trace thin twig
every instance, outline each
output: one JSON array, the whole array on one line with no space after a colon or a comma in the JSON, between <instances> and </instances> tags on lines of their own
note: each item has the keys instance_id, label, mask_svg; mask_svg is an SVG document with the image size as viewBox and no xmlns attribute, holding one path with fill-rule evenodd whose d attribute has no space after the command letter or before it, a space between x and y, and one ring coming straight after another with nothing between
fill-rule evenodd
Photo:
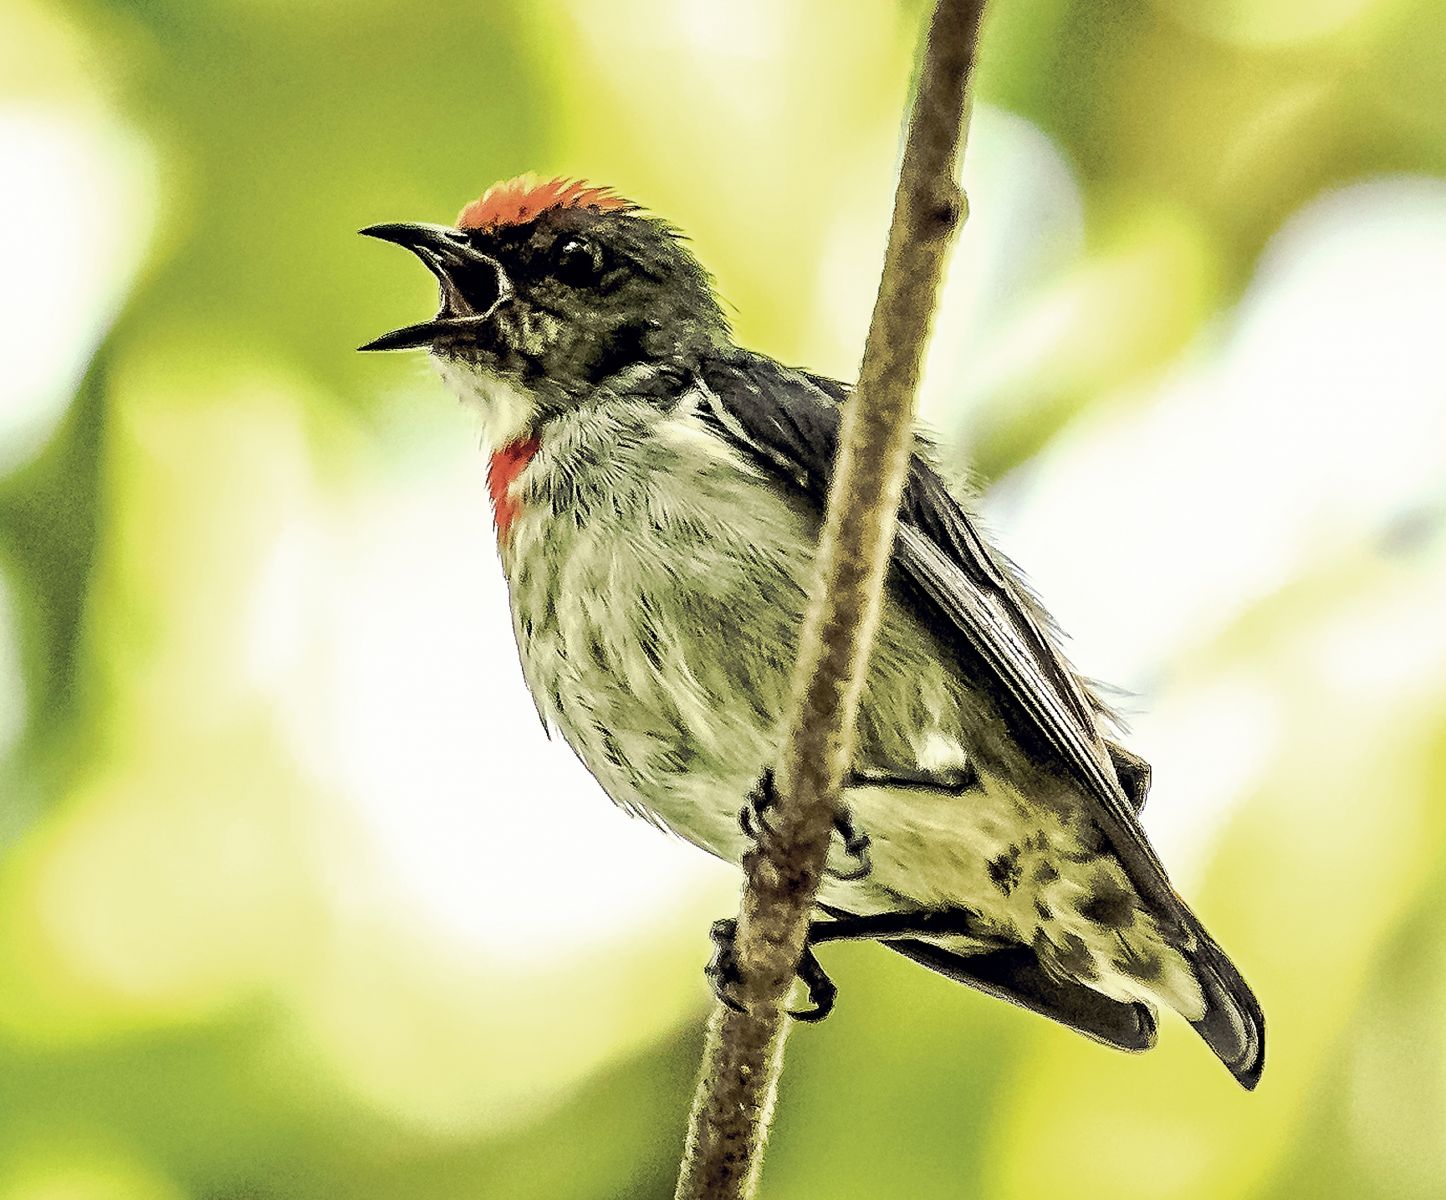
<instances>
[{"instance_id":1,"label":"thin twig","mask_svg":"<svg viewBox=\"0 0 1446 1200\"><path fill-rule=\"evenodd\" d=\"M845 409L840 445L818 555L814 595L804 623L794 678L794 703L777 772L778 806L770 812L769 848L749 853L735 945L744 1013L718 1006L712 1017L677 1191L676 1200L743 1200L755 1191L781 1065L785 1019L783 1009L801 955L829 842L843 778L851 764L855 719L874 635L912 441L915 394L947 251L967 209L956 175L965 133L966 104L985 0L939 0L928 29L918 90L909 124L884 267L856 388Z\"/></svg>"}]
</instances>

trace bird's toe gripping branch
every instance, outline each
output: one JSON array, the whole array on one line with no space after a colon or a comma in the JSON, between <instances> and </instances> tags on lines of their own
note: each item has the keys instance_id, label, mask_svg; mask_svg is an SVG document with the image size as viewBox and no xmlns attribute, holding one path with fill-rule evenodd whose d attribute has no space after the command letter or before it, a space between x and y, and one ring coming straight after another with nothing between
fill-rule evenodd
<instances>
[{"instance_id":1,"label":"bird's toe gripping branch","mask_svg":"<svg viewBox=\"0 0 1446 1200\"><path fill-rule=\"evenodd\" d=\"M767 849L766 843L773 841L774 834L767 820L767 812L777 804L777 797L772 769L767 769L762 775L739 813L739 823L744 833L762 848ZM834 818L834 827L841 840L843 849L856 865L842 871L825 868L827 874L844 881L858 880L868 875L872 868L869 855L870 841L869 836L855 826L851 814L846 807L840 807Z\"/></svg>"},{"instance_id":2,"label":"bird's toe gripping branch","mask_svg":"<svg viewBox=\"0 0 1446 1200\"><path fill-rule=\"evenodd\" d=\"M765 770L753 789L748 795L743 806L739 811L739 824L744 834L762 849L776 840L776 835L767 820L767 812L776 806L777 800L773 772L770 768Z\"/></svg>"},{"instance_id":3,"label":"bird's toe gripping branch","mask_svg":"<svg viewBox=\"0 0 1446 1200\"><path fill-rule=\"evenodd\" d=\"M856 865L847 870L837 871L826 867L826 872L843 881L851 881L863 878L873 869L869 853L871 843L868 835L856 827L848 809L841 807L835 817L835 829L842 841L843 848Z\"/></svg>"},{"instance_id":4,"label":"bird's toe gripping branch","mask_svg":"<svg viewBox=\"0 0 1446 1200\"><path fill-rule=\"evenodd\" d=\"M744 1013L745 1009L734 993L743 978L737 962L734 945L738 924L732 917L714 921L709 933L715 951L705 970L705 975L717 999L733 1011ZM807 1022L821 1021L831 1013L837 997L837 988L821 966L810 948L806 946L797 968L797 975L807 988L810 1007L802 1010L790 1010L789 1015L795 1019Z\"/></svg>"},{"instance_id":5,"label":"bird's toe gripping branch","mask_svg":"<svg viewBox=\"0 0 1446 1200\"><path fill-rule=\"evenodd\" d=\"M733 996L733 991L742 981L742 975L737 963L734 943L738 924L732 917L716 920L710 929L710 936L714 949L713 955L705 968L705 977L719 1002L735 1012L745 1012L744 1006Z\"/></svg>"}]
</instances>

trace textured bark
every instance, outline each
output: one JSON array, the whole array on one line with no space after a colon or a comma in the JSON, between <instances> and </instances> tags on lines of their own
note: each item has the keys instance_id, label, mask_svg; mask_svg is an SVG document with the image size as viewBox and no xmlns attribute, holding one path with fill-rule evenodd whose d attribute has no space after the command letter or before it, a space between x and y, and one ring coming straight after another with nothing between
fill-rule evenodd
<instances>
[{"instance_id":1,"label":"textured bark","mask_svg":"<svg viewBox=\"0 0 1446 1200\"><path fill-rule=\"evenodd\" d=\"M846 406L840 448L819 548L814 592L803 629L794 677L794 700L777 774L778 805L768 813L774 837L747 857L735 948L742 981L737 993L746 1013L718 1006L710 1025L676 1196L678 1200L741 1200L754 1194L775 1099L787 1020L784 1007L803 948L844 777L850 766L857 710L881 607L884 584L912 441L917 385L948 249L967 209L956 178L966 127L966 106L984 0L939 0L929 24L918 88L911 115L883 271L856 388Z\"/></svg>"}]
</instances>

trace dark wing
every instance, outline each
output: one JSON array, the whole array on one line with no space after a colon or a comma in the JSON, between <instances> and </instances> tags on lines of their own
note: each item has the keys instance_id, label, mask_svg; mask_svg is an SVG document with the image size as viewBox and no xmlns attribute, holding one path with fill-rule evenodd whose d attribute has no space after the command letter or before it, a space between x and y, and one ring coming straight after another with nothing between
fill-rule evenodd
<instances>
[{"instance_id":1,"label":"dark wing","mask_svg":"<svg viewBox=\"0 0 1446 1200\"><path fill-rule=\"evenodd\" d=\"M902 599L952 647L971 683L990 692L1013 736L1031 757L1054 763L1074 780L1087 810L1163 930L1191 959L1206 995L1206 1014L1194 1027L1247 1087L1258 1078L1263 1056L1263 1016L1249 988L1170 885L1160 861L1144 836L1083 687L1047 634L1047 618L1005 568L933 467L916 453L909 467L892 564ZM766 357L740 351L701 363L698 374L704 395L703 416L757 465L791 487L821 512L839 436L845 386L781 366Z\"/></svg>"},{"instance_id":2,"label":"dark wing","mask_svg":"<svg viewBox=\"0 0 1446 1200\"><path fill-rule=\"evenodd\" d=\"M1071 668L1046 635L1044 616L1016 584L932 466L917 454L911 461L892 561L902 598L955 649L970 680L996 699L1012 734L1027 751L1063 767L1093 804L1091 814L1114 846L1140 890L1172 924L1179 902L1152 850L1144 840L1097 724L1094 708ZM815 508L822 510L839 435L843 385L784 368L763 356L741 355L737 358L708 360L699 371L707 397L705 416L760 467L788 481Z\"/></svg>"}]
</instances>

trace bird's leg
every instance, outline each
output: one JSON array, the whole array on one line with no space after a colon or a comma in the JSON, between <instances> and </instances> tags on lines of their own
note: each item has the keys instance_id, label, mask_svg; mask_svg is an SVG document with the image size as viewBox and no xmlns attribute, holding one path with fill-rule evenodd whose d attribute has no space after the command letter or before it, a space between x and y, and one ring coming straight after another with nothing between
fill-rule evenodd
<instances>
[{"instance_id":1,"label":"bird's leg","mask_svg":"<svg viewBox=\"0 0 1446 1200\"><path fill-rule=\"evenodd\" d=\"M813 921L807 939L810 946L845 940L873 940L886 941L904 938L931 937L965 937L986 947L1013 944L1007 939L1001 938L975 912L960 908L881 913L862 916L836 914L827 920Z\"/></svg>"},{"instance_id":2,"label":"bird's leg","mask_svg":"<svg viewBox=\"0 0 1446 1200\"><path fill-rule=\"evenodd\" d=\"M739 812L739 824L745 834L761 846L767 840L773 840L774 832L767 822L766 813L778 804L772 769L766 769ZM858 864L844 872L827 872L839 879L849 881L863 878L871 869L868 851L870 842L868 836L856 828L846 807L840 807L834 817L834 829L840 835L845 852Z\"/></svg>"},{"instance_id":3,"label":"bird's leg","mask_svg":"<svg viewBox=\"0 0 1446 1200\"><path fill-rule=\"evenodd\" d=\"M895 789L933 791L949 795L957 795L983 787L979 775L971 762L966 762L959 767L939 770L923 770L911 771L892 769L883 771L857 770L849 774L845 781L845 788L877 787Z\"/></svg>"},{"instance_id":4,"label":"bird's leg","mask_svg":"<svg viewBox=\"0 0 1446 1200\"><path fill-rule=\"evenodd\" d=\"M795 1019L811 1023L821 1021L831 1013L837 1000L837 987L820 964L811 947L826 943L847 940L889 940L924 937L967 937L982 949L1013 944L990 931L977 914L965 909L939 909L854 916L844 914L812 922L796 972L808 993L810 1008L788 1012ZM704 972L717 999L733 1011L745 1011L732 992L743 979L735 955L736 919L727 918L716 921L709 932L715 951Z\"/></svg>"},{"instance_id":5,"label":"bird's leg","mask_svg":"<svg viewBox=\"0 0 1446 1200\"><path fill-rule=\"evenodd\" d=\"M717 999L736 1013L745 1011L743 1005L734 997L733 990L742 980L735 953L737 922L732 917L713 922L710 932L715 952L705 970L705 975ZM806 944L796 970L798 977L806 987L811 1007L803 1010L789 1010L789 1015L799 1020L812 1023L823 1020L833 1009L837 994L836 988Z\"/></svg>"},{"instance_id":6,"label":"bird's leg","mask_svg":"<svg viewBox=\"0 0 1446 1200\"><path fill-rule=\"evenodd\" d=\"M885 772L853 771L844 780L844 788L890 788L935 791L954 796L981 787L979 774L969 762L958 768L940 771L903 772L896 770ZM868 835L856 829L848 807L841 807L835 818L835 828L842 840L844 850L857 861L857 866L846 871L827 873L841 880L852 881L865 877L871 870L869 852L870 841Z\"/></svg>"}]
</instances>

